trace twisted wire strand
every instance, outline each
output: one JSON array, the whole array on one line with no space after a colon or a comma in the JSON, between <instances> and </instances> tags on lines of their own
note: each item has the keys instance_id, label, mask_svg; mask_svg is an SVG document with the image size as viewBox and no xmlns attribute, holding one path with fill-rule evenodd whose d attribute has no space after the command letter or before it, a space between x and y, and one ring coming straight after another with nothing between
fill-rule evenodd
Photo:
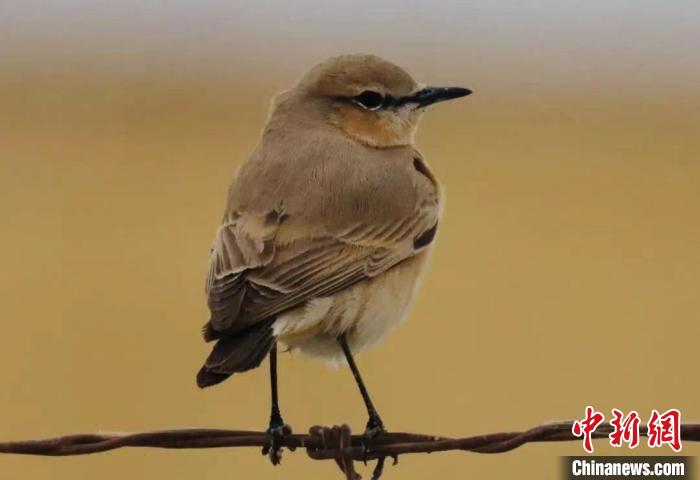
<instances>
[{"instance_id":1,"label":"twisted wire strand","mask_svg":"<svg viewBox=\"0 0 700 480\"><path fill-rule=\"evenodd\" d=\"M51 456L66 456L90 454L129 447L149 448L185 449L235 447L264 447L270 442L266 432L242 430L208 429L181 429L134 433L107 433L79 434L35 440L0 442L0 453ZM544 424L522 432L504 432L460 438L456 438L410 433L390 432L380 433L373 440L368 459L412 453L427 453L443 451L458 450L480 453L503 453L517 448L528 443L580 440L572 434L572 420ZM312 459L342 459L363 460L362 435L351 435L347 425L341 427L342 435L323 435L330 427L312 427L308 434L291 434L284 437L282 445L290 450L304 448ZM686 423L681 426L681 440L694 442L700 441L700 423ZM609 423L601 423L593 434L593 438L606 438L614 429ZM647 436L646 427L640 427L640 436Z\"/></svg>"}]
</instances>

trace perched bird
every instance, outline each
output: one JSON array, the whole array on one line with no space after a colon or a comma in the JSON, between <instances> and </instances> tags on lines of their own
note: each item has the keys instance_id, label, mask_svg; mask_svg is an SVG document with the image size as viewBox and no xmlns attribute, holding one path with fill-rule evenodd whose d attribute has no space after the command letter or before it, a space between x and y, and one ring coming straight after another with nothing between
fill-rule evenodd
<instances>
[{"instance_id":1,"label":"perched bird","mask_svg":"<svg viewBox=\"0 0 700 480\"><path fill-rule=\"evenodd\" d=\"M348 361L368 410L367 439L385 428L370 399L352 355L380 341L404 318L425 268L442 211L441 186L414 144L415 131L426 106L471 94L469 89L454 87L426 87L415 82L406 71L374 55L344 55L328 59L307 72L295 87L274 97L270 116L256 148L235 176L229 192L223 220L217 232L210 253L206 289L211 316L204 328L204 339L217 342L197 376L198 386L205 387L220 383L233 374L254 369L269 355L273 403L269 425L271 461L279 462L279 440L284 434L284 424L278 405L276 360L277 346L330 361Z\"/></svg>"}]
</instances>

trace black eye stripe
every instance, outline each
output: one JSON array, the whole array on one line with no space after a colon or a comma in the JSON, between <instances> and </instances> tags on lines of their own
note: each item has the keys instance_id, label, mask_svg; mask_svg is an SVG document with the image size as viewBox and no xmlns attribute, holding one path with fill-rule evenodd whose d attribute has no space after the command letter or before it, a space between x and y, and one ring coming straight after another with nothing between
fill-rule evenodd
<instances>
[{"instance_id":1,"label":"black eye stripe","mask_svg":"<svg viewBox=\"0 0 700 480\"><path fill-rule=\"evenodd\" d=\"M386 95L382 96L380 93L371 91L365 91L359 95L352 97L346 97L338 96L333 98L338 101L349 102L362 106L364 108L372 110L385 109L392 108L400 106L404 103L401 98L398 98L391 95ZM373 103L366 98L359 98L369 93L378 95L377 99L377 103ZM381 102L378 101L381 96Z\"/></svg>"},{"instance_id":2,"label":"black eye stripe","mask_svg":"<svg viewBox=\"0 0 700 480\"><path fill-rule=\"evenodd\" d=\"M370 90L366 90L358 95L347 99L352 102L361 106L369 110L377 110L395 107L401 105L401 102L397 98L390 95L382 95L381 93Z\"/></svg>"},{"instance_id":3,"label":"black eye stripe","mask_svg":"<svg viewBox=\"0 0 700 480\"><path fill-rule=\"evenodd\" d=\"M391 95L387 95L384 97L384 101L383 108L390 108L394 106L398 105L397 99Z\"/></svg>"},{"instance_id":4,"label":"black eye stripe","mask_svg":"<svg viewBox=\"0 0 700 480\"><path fill-rule=\"evenodd\" d=\"M372 110L382 108L384 101L384 96L376 91L366 90L356 96L353 100L360 105L365 108Z\"/></svg>"}]
</instances>

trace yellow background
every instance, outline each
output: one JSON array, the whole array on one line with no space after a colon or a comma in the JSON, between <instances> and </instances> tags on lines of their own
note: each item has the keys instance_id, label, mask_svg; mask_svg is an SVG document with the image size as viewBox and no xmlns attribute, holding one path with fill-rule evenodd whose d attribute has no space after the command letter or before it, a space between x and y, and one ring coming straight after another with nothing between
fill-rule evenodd
<instances>
[{"instance_id":1,"label":"yellow background","mask_svg":"<svg viewBox=\"0 0 700 480\"><path fill-rule=\"evenodd\" d=\"M681 408L685 420L700 420L697 349L700 300L700 65L693 37L700 23L700 9L695 2L471 2L436 4L404 2L329 4L308 1L258 5L210 0L206 2L25 2L3 7L0 23L0 309L0 440L21 439L91 431L136 431L179 427L264 428L269 413L267 368L241 375L205 392L195 388L194 375L209 350L198 334L207 315L202 282L209 245L220 217L229 176L254 146L272 94L292 85L305 69L331 54L360 51L376 53L398 63L424 83L469 86L475 95L434 108L426 115L418 144L447 189L447 207L431 269L408 321L380 347L359 357L359 366L389 429L457 436L527 428L546 421L580 417L587 403L609 415L610 408L637 409L645 422L651 409ZM0 456L0 479L122 479L341 478L333 462L312 462L301 452L285 455L282 466L273 469L256 450L221 449L204 451L126 450L74 458ZM285 354L280 360L281 403L285 419L299 432L314 424L349 423L360 432L366 417L350 373ZM582 453L580 443L530 445L508 454L489 456L465 453L404 456L385 478L557 478L558 456ZM631 453L596 442L598 453ZM698 455L700 446L686 443L684 453Z\"/></svg>"}]
</instances>

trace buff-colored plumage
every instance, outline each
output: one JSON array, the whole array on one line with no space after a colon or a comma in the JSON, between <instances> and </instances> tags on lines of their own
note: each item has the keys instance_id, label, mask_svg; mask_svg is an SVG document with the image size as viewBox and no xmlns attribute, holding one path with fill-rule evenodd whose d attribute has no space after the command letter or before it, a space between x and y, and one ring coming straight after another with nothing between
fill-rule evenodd
<instances>
[{"instance_id":1,"label":"buff-colored plumage","mask_svg":"<svg viewBox=\"0 0 700 480\"><path fill-rule=\"evenodd\" d=\"M219 341L200 374L200 386L217 383L232 373L256 367L276 341L294 350L334 361L342 357L335 339L344 332L354 353L379 341L404 317L422 275L442 209L440 187L420 153L413 147L413 136L423 109L412 105L373 112L341 99L352 98L370 89L390 98L406 98L422 89L403 69L371 55L338 56L313 68L294 89L276 96L272 111L257 148L239 170L230 188L223 221L217 232L211 252L206 287L212 316L205 329L205 338Z\"/></svg>"}]
</instances>

